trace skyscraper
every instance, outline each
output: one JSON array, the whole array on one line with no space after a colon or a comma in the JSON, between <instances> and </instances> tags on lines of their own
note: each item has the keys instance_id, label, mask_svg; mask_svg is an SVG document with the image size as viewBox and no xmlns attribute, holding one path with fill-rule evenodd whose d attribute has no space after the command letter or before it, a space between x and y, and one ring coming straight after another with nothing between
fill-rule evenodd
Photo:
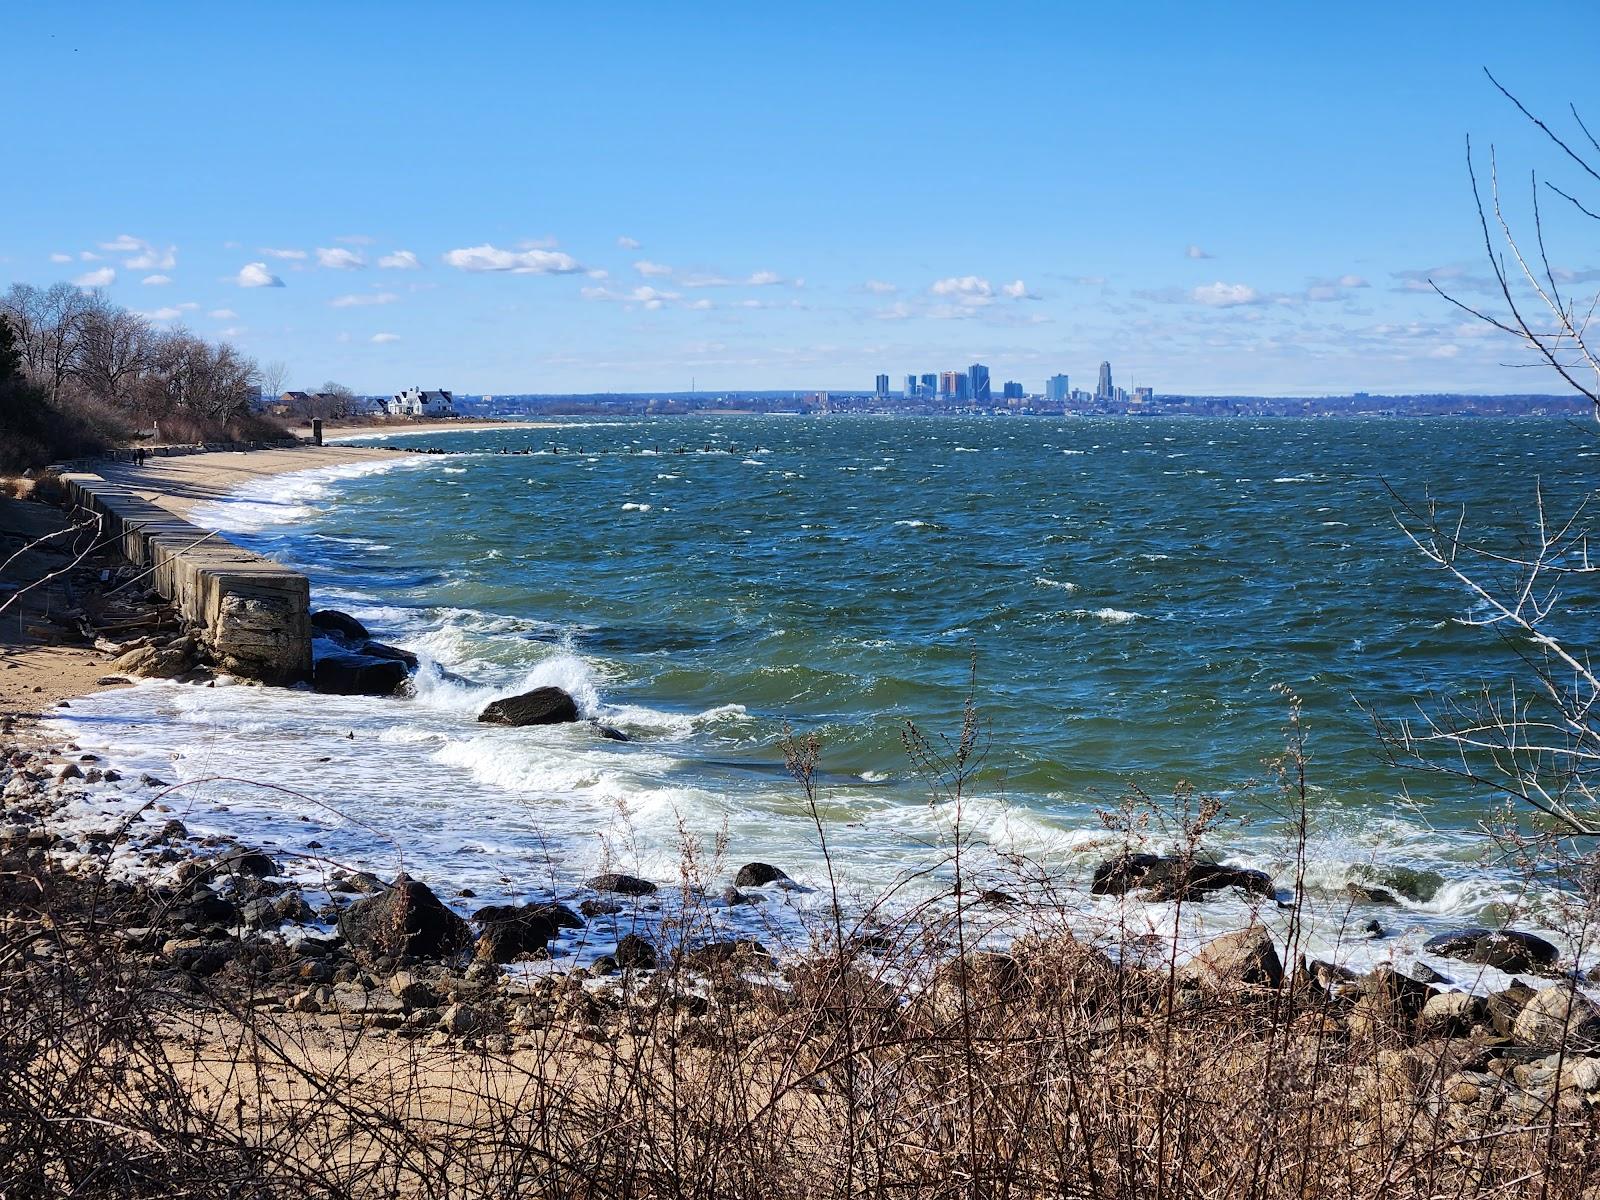
<instances>
[{"instance_id":1,"label":"skyscraper","mask_svg":"<svg viewBox=\"0 0 1600 1200\"><path fill-rule=\"evenodd\" d=\"M939 394L939 380L937 374L922 374L920 382L920 394L923 399L934 399Z\"/></svg>"},{"instance_id":2,"label":"skyscraper","mask_svg":"<svg viewBox=\"0 0 1600 1200\"><path fill-rule=\"evenodd\" d=\"M890 378L888 374L881 373L876 375L875 380L875 394L878 399L883 400L888 398Z\"/></svg>"},{"instance_id":3,"label":"skyscraper","mask_svg":"<svg viewBox=\"0 0 1600 1200\"><path fill-rule=\"evenodd\" d=\"M918 396L918 377L914 374L908 374L905 377L904 399L909 400L915 400Z\"/></svg>"},{"instance_id":4,"label":"skyscraper","mask_svg":"<svg viewBox=\"0 0 1600 1200\"><path fill-rule=\"evenodd\" d=\"M992 399L989 370L984 364L973 363L968 370L969 395L974 404L987 405Z\"/></svg>"},{"instance_id":5,"label":"skyscraper","mask_svg":"<svg viewBox=\"0 0 1600 1200\"><path fill-rule=\"evenodd\" d=\"M1098 382L1096 392L1096 399L1107 400L1113 398L1114 390L1110 362L1104 361L1100 364Z\"/></svg>"},{"instance_id":6,"label":"skyscraper","mask_svg":"<svg viewBox=\"0 0 1600 1200\"><path fill-rule=\"evenodd\" d=\"M962 373L954 371L943 371L939 377L938 394L943 398L953 400L962 398L965 388L966 377Z\"/></svg>"},{"instance_id":7,"label":"skyscraper","mask_svg":"<svg viewBox=\"0 0 1600 1200\"><path fill-rule=\"evenodd\" d=\"M1070 389L1069 376L1065 374L1052 375L1047 381L1045 389L1046 400L1052 403L1065 403L1070 397Z\"/></svg>"},{"instance_id":8,"label":"skyscraper","mask_svg":"<svg viewBox=\"0 0 1600 1200\"><path fill-rule=\"evenodd\" d=\"M1020 400L1024 398L1024 390L1020 382L1007 380L1003 386L1003 399L1008 401L1015 400Z\"/></svg>"}]
</instances>

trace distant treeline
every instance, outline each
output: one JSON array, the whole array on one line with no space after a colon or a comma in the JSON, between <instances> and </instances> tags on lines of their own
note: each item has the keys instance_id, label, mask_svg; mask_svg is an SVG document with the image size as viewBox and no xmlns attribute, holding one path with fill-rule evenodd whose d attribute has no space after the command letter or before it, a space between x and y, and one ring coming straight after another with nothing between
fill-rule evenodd
<instances>
[{"instance_id":1,"label":"distant treeline","mask_svg":"<svg viewBox=\"0 0 1600 1200\"><path fill-rule=\"evenodd\" d=\"M0 470L13 471L144 437L173 442L268 439L283 436L283 428L252 413L249 406L261 380L257 362L225 343L212 343L182 328L165 328L94 293L60 282L47 288L15 283L0 299Z\"/></svg>"}]
</instances>

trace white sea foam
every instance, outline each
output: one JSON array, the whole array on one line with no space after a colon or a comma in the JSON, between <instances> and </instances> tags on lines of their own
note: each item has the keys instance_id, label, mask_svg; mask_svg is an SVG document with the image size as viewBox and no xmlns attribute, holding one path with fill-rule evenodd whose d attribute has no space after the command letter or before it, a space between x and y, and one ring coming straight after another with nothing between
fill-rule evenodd
<instances>
[{"instance_id":1,"label":"white sea foam","mask_svg":"<svg viewBox=\"0 0 1600 1200\"><path fill-rule=\"evenodd\" d=\"M1079 585L1073 582L1056 580L1043 576L1038 576L1033 580L1036 586L1062 590L1069 594L1073 594L1080 590Z\"/></svg>"},{"instance_id":2,"label":"white sea foam","mask_svg":"<svg viewBox=\"0 0 1600 1200\"><path fill-rule=\"evenodd\" d=\"M632 502L626 502L621 507L623 511L648 512L652 510L652 505L648 503Z\"/></svg>"},{"instance_id":3,"label":"white sea foam","mask_svg":"<svg viewBox=\"0 0 1600 1200\"><path fill-rule=\"evenodd\" d=\"M1124 624L1144 619L1143 614L1137 612L1109 607L1104 607L1093 610L1079 609L1070 612L1073 617L1081 619L1094 619L1111 624Z\"/></svg>"}]
</instances>

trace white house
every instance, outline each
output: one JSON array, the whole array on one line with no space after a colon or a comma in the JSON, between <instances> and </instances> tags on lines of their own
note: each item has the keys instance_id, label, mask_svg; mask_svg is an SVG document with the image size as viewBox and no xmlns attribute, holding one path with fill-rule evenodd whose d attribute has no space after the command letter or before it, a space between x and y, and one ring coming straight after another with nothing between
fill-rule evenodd
<instances>
[{"instance_id":1,"label":"white house","mask_svg":"<svg viewBox=\"0 0 1600 1200\"><path fill-rule=\"evenodd\" d=\"M428 417L453 417L457 415L453 405L453 397L451 392L444 390L425 391L415 386L392 397L385 405L388 415L395 416Z\"/></svg>"}]
</instances>

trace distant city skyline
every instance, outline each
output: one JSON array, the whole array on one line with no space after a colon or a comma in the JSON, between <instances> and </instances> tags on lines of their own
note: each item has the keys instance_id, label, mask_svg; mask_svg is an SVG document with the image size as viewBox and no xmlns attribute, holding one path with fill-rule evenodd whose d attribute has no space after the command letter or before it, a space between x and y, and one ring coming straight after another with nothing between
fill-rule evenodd
<instances>
[{"instance_id":1,"label":"distant city skyline","mask_svg":"<svg viewBox=\"0 0 1600 1200\"><path fill-rule=\"evenodd\" d=\"M425 5L231 7L177 0L158 9L28 4L8 13L0 69L23 120L12 122L0 195L0 283L73 281L168 325L231 341L261 362L284 362L290 388L337 380L383 394L419 383L469 393L828 388L888 374L988 367L991 391L1115 363L1121 381L1184 394L1513 393L1530 387L1520 348L1437 297L1434 282L1475 304L1496 303L1466 174L1465 137L1520 182L1534 166L1562 187L1571 170L1481 74L1485 65L1552 123L1586 101L1584 77L1550 69L1549 29L1561 28L1564 59L1591 62L1600 44L1590 6L1556 0L1524 20L1491 3L1306 10L1157 1L1131 12L1023 2L991 11L943 2L764 9L739 16L629 3L582 11L487 3L458 20ZM1554 202L1544 212L1555 272L1586 301L1600 275L1588 219ZM980 69L959 81L930 77L925 64L954 53ZM1088 75L1072 63L1115 64L1113 76Z\"/></svg>"}]
</instances>

